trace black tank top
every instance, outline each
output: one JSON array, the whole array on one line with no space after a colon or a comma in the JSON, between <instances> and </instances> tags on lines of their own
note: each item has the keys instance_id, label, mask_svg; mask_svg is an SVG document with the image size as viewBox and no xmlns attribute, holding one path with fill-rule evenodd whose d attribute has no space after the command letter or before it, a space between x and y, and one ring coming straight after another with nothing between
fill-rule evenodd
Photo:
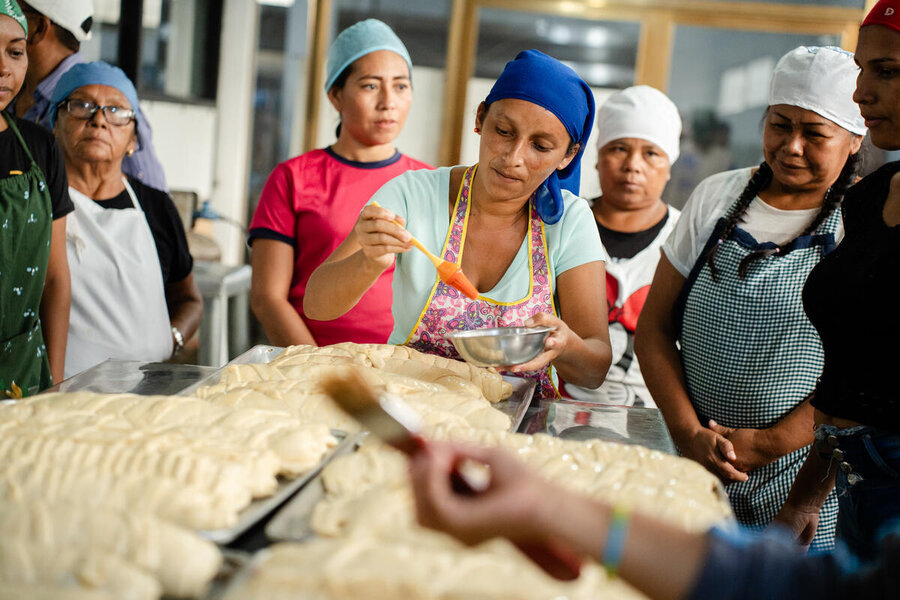
<instances>
[{"instance_id":1,"label":"black tank top","mask_svg":"<svg viewBox=\"0 0 900 600\"><path fill-rule=\"evenodd\" d=\"M803 291L804 309L820 335L824 351L824 367L812 405L829 415L852 420L885 430L900 432L900 295L900 226L887 227L881 214L889 191L891 177L900 170L900 161L888 164L859 182L847 193L843 208L845 236L841 244L815 267L808 278Z\"/></svg>"}]
</instances>

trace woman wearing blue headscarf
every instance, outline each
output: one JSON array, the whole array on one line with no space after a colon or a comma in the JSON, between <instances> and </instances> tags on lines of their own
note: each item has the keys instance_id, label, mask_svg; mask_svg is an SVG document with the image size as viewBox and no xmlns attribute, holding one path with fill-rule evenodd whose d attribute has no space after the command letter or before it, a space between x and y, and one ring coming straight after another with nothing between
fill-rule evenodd
<instances>
[{"instance_id":1,"label":"woman wearing blue headscarf","mask_svg":"<svg viewBox=\"0 0 900 600\"><path fill-rule=\"evenodd\" d=\"M103 62L76 64L60 78L52 94L50 120L64 157L70 196L76 207L67 224L66 241L72 293L65 368L67 378L110 358L153 361L167 360L197 330L202 313L202 298L192 275L192 263L183 226L170 196L123 174L121 161L139 147L144 130L136 89L121 69Z\"/></svg>"},{"instance_id":2,"label":"woman wearing blue headscarf","mask_svg":"<svg viewBox=\"0 0 900 600\"><path fill-rule=\"evenodd\" d=\"M332 319L348 311L383 271L395 264L393 313L394 328L388 342L408 345L425 352L459 359L447 334L453 331L501 326L546 325L558 328L547 340L542 354L530 362L512 367L510 371L537 379L541 397L557 397L551 364L566 381L595 388L602 382L610 363L602 249L587 202L577 197L582 152L589 136L594 114L593 96L587 84L571 69L536 49L520 53L506 68L477 112L475 132L481 135L479 164L405 173L384 185L371 199L381 206L366 206L352 232L310 279L303 309L314 319ZM460 265L480 294L473 302L439 280L431 263L420 253L408 253L411 234L445 260Z\"/></svg>"}]
</instances>

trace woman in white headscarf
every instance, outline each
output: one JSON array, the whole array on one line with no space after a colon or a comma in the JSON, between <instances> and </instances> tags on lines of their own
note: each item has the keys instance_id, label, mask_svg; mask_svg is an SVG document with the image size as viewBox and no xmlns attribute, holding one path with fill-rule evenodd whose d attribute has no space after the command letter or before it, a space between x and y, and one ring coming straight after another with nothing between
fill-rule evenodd
<instances>
[{"instance_id":1,"label":"woman in white headscarf","mask_svg":"<svg viewBox=\"0 0 900 600\"><path fill-rule=\"evenodd\" d=\"M575 399L614 405L656 407L645 384L634 351L634 332L657 266L660 248L674 227L681 212L662 201L662 195L670 176L670 167L678 159L681 121L677 108L665 94L648 85L629 87L610 96L599 111L597 120L598 154L597 168L602 195L592 201L592 210L603 247L610 258L606 266L606 285L611 346L613 352L612 365L603 384L594 390L566 382L563 392Z\"/></svg>"},{"instance_id":2,"label":"woman in white headscarf","mask_svg":"<svg viewBox=\"0 0 900 600\"><path fill-rule=\"evenodd\" d=\"M778 512L813 440L813 409L809 401L824 363L821 342L803 310L801 292L808 273L843 237L840 202L856 178L857 155L866 128L852 97L857 73L852 55L837 48L800 47L786 54L777 64L771 86L763 140L764 161L760 166L721 173L702 181L689 200L679 221L665 245L636 334L636 350L643 366L645 380L682 454L699 462L724 481L738 520L749 526L764 527ZM833 496L824 506L813 548L832 546L837 505Z\"/></svg>"}]
</instances>

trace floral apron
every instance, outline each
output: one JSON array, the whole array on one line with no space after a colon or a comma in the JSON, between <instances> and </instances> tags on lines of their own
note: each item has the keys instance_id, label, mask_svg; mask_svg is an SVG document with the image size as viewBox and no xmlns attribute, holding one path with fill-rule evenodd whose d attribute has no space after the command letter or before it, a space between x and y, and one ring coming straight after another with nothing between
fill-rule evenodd
<instances>
[{"instance_id":1,"label":"floral apron","mask_svg":"<svg viewBox=\"0 0 900 600\"><path fill-rule=\"evenodd\" d=\"M0 180L0 395L31 395L52 385L48 358L42 332L39 311L49 257L52 228L52 213L50 193L43 173L36 163L13 120L4 113L8 125L21 144L30 162L30 168L24 173L12 173Z\"/></svg>"},{"instance_id":2,"label":"floral apron","mask_svg":"<svg viewBox=\"0 0 900 600\"><path fill-rule=\"evenodd\" d=\"M758 248L775 248L771 241L761 244L739 226L720 244L715 259L719 277L713 282L705 258L725 225L725 219L720 219L690 274L676 304L680 349L689 396L702 425L706 427L710 418L727 427L760 429L773 426L805 400L814 389L825 359L818 334L806 316L801 297L804 282L815 265L835 247L835 233L841 221L841 210L835 210L812 234L799 237L780 253L758 259L750 268L745 279L737 277L740 261ZM728 483L726 490L739 523L752 528L766 527L780 509L808 452L808 446L748 473L748 481ZM832 492L820 513L819 527L811 547L820 551L833 546L837 507L836 498Z\"/></svg>"},{"instance_id":3,"label":"floral apron","mask_svg":"<svg viewBox=\"0 0 900 600\"><path fill-rule=\"evenodd\" d=\"M556 314L548 263L548 256L543 223L538 215L532 198L530 202L530 219L526 237L530 247L529 261L530 273L529 292L523 299L509 303L498 302L482 295L472 301L454 288L444 283L437 276L429 299L405 344L423 352L460 360L460 356L446 334L454 331L523 325L526 320L538 313ZM454 264L461 264L470 208L469 195L477 164L466 170L455 205L453 217L442 254L443 259ZM537 384L536 394L541 398L557 398L559 394L553 380L550 365L537 372L510 374L534 379Z\"/></svg>"}]
</instances>

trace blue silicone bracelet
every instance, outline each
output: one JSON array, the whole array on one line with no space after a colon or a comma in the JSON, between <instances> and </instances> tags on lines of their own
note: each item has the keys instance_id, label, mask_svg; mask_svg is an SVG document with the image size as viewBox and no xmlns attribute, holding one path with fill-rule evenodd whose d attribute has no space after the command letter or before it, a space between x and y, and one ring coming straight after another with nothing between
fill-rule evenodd
<instances>
[{"instance_id":1,"label":"blue silicone bracelet","mask_svg":"<svg viewBox=\"0 0 900 600\"><path fill-rule=\"evenodd\" d=\"M615 577L617 573L623 557L627 535L629 517L627 509L622 506L615 506L613 510L605 547L603 558L603 565L610 577Z\"/></svg>"}]
</instances>

